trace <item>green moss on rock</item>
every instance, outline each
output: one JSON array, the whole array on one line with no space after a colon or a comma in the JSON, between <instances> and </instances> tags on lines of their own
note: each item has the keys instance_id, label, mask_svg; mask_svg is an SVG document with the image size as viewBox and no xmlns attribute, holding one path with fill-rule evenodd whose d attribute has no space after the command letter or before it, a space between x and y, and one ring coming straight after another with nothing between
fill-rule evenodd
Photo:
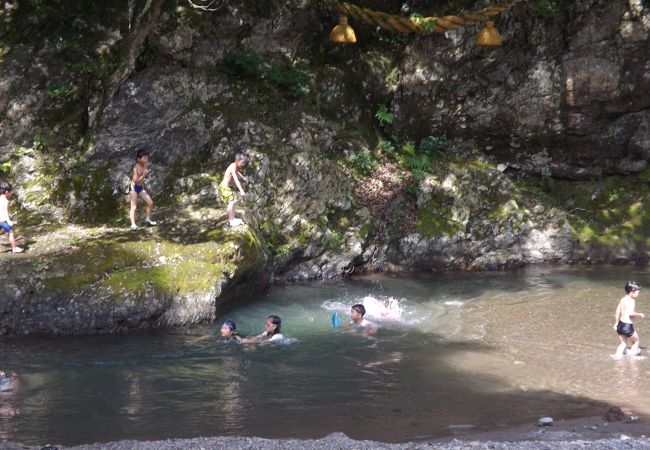
<instances>
[{"instance_id":1,"label":"green moss on rock","mask_svg":"<svg viewBox=\"0 0 650 450\"><path fill-rule=\"evenodd\" d=\"M160 294L176 294L205 293L209 292L219 285L225 273L231 273L235 267L222 264L207 263L198 261L183 261L173 266L146 267L114 272L102 279L100 285L111 289L113 295L119 298L121 294L128 293L130 298L141 295L149 288Z\"/></svg>"},{"instance_id":2,"label":"green moss on rock","mask_svg":"<svg viewBox=\"0 0 650 450\"><path fill-rule=\"evenodd\" d=\"M129 298L137 297L149 289L162 294L206 293L218 287L226 276L230 277L253 270L264 263L263 245L255 233L246 227L245 231L219 234L219 240L207 241L189 244L176 243L165 240L150 240L132 241L131 236L106 238L83 247L71 253L52 258L49 262L47 272L43 274L43 282L46 289L68 292L76 292L92 286L97 289L109 288L117 300L125 293L133 294ZM211 237L217 237L215 229L206 234Z\"/></svg>"},{"instance_id":3,"label":"green moss on rock","mask_svg":"<svg viewBox=\"0 0 650 450\"><path fill-rule=\"evenodd\" d=\"M464 226L453 219L451 208L435 200L432 200L417 210L417 215L416 230L422 235L426 237L433 237L452 236L459 232L464 231Z\"/></svg>"}]
</instances>

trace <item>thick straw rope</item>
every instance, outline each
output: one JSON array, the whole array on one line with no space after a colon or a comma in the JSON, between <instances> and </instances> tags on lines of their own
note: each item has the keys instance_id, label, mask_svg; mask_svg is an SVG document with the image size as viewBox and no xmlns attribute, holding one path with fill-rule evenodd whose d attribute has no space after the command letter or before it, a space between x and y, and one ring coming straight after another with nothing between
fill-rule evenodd
<instances>
[{"instance_id":1,"label":"thick straw rope","mask_svg":"<svg viewBox=\"0 0 650 450\"><path fill-rule=\"evenodd\" d=\"M342 14L386 30L407 33L429 33L436 32L440 33L449 30L472 25L478 22L484 22L523 0L510 0L476 11L461 15L451 15L439 17L409 18L372 10L336 0L329 0L328 3Z\"/></svg>"}]
</instances>

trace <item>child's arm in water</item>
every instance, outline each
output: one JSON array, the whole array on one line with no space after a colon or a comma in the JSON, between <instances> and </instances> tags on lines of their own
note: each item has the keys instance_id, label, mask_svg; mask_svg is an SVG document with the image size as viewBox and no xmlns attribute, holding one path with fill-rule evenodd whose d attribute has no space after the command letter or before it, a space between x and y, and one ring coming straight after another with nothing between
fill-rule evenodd
<instances>
[{"instance_id":1,"label":"child's arm in water","mask_svg":"<svg viewBox=\"0 0 650 450\"><path fill-rule=\"evenodd\" d=\"M263 338L266 337L266 332L264 332L260 334L259 335L247 338L242 338L241 337L240 342L245 344L252 343L258 343L263 342Z\"/></svg>"}]
</instances>

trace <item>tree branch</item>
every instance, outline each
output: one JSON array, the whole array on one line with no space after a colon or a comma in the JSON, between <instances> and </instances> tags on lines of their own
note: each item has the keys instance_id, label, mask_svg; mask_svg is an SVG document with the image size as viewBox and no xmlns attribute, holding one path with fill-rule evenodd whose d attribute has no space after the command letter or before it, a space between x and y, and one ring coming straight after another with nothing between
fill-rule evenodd
<instances>
[{"instance_id":1,"label":"tree branch","mask_svg":"<svg viewBox=\"0 0 650 450\"><path fill-rule=\"evenodd\" d=\"M203 5L197 4L191 0L187 0L192 8L204 11L210 12L214 12L222 8L227 4L229 0L210 0L212 1L204 0L199 0L203 2L209 2Z\"/></svg>"}]
</instances>

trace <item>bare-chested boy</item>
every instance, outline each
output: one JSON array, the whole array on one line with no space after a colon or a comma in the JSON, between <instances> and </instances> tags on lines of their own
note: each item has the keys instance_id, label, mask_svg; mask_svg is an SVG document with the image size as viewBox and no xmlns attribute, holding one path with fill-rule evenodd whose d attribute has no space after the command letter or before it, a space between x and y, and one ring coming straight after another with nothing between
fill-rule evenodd
<instances>
[{"instance_id":1,"label":"bare-chested boy","mask_svg":"<svg viewBox=\"0 0 650 450\"><path fill-rule=\"evenodd\" d=\"M240 169L246 164L247 160L246 156L240 153L235 156L235 161L229 165L224 174L224 176L219 188L219 192L221 199L227 206L228 217L230 226L236 226L242 224L243 220L235 218L235 207L237 200L231 186L234 184L237 188L243 197L245 193L240 183L249 181L241 174Z\"/></svg>"},{"instance_id":2,"label":"bare-chested boy","mask_svg":"<svg viewBox=\"0 0 650 450\"><path fill-rule=\"evenodd\" d=\"M615 354L616 357L622 357L629 346L628 355L635 356L640 352L639 347L639 338L633 326L633 319L643 319L646 315L635 311L636 301L638 297L640 289L639 285L633 281L628 281L625 286L626 295L621 299L616 310L615 317L615 323L614 327L617 332L621 342L618 347Z\"/></svg>"},{"instance_id":3,"label":"bare-chested boy","mask_svg":"<svg viewBox=\"0 0 650 450\"><path fill-rule=\"evenodd\" d=\"M149 175L148 165L149 159L149 152L144 149L139 149L136 154L136 163L132 166L131 181L129 187L130 210L131 230L138 230L135 220L138 198L142 198L146 204L146 214L144 223L149 226L155 226L157 223L151 219L153 204L152 199L144 188L144 181Z\"/></svg>"},{"instance_id":4,"label":"bare-chested boy","mask_svg":"<svg viewBox=\"0 0 650 450\"><path fill-rule=\"evenodd\" d=\"M350 314L351 320L350 325L356 328L361 329L367 333L375 333L377 330L376 325L364 318L366 310L363 304L356 304L351 306Z\"/></svg>"}]
</instances>

